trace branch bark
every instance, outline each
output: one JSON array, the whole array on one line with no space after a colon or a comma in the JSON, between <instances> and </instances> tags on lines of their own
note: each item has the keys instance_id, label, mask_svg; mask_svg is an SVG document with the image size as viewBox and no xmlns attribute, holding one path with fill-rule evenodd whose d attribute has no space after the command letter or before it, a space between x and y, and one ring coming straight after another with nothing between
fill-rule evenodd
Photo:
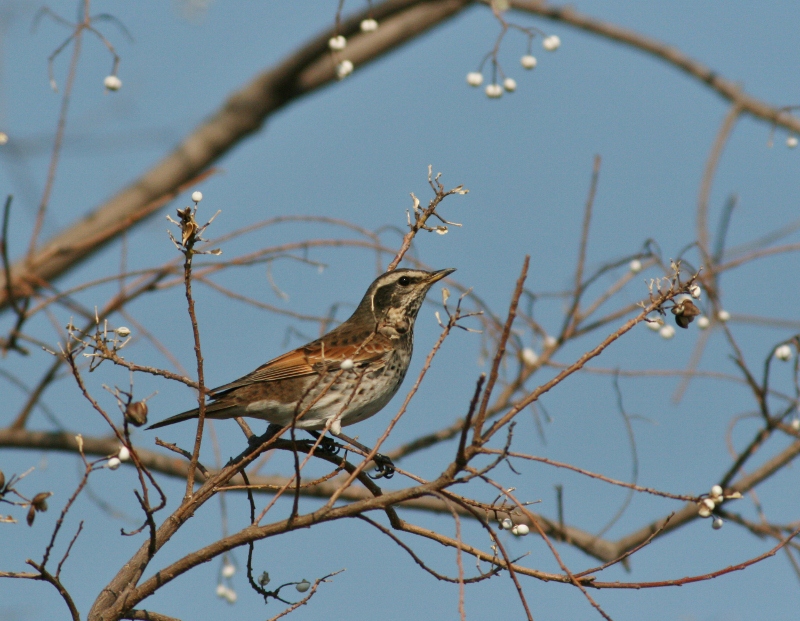
<instances>
[{"instance_id":1,"label":"branch bark","mask_svg":"<svg viewBox=\"0 0 800 621\"><path fill-rule=\"evenodd\" d=\"M470 4L472 0L390 0L372 8L370 15L380 21L381 27L376 32L360 33L359 22L368 16L367 10L341 23L338 33L329 30L320 34L273 68L262 73L227 99L218 111L191 133L177 148L131 184L102 205L49 240L26 261L19 261L12 266L12 288L16 298L26 297L43 284L56 278L98 251L126 230L153 214L176 195L179 190L246 138L259 131L268 117L292 101L336 81L335 67L330 55L327 40L336 33L348 36L348 58L358 67L373 61L456 14ZM0 311L9 305L4 274L0 279Z\"/></svg>"}]
</instances>

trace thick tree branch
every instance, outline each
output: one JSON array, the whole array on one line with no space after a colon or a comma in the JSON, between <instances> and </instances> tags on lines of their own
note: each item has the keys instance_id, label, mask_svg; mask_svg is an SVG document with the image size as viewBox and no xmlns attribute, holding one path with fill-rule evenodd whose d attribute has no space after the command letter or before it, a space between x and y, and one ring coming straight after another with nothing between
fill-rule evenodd
<instances>
[{"instance_id":1,"label":"thick tree branch","mask_svg":"<svg viewBox=\"0 0 800 621\"><path fill-rule=\"evenodd\" d=\"M569 7L557 7L535 0L510 0L512 8L573 26L611 40L624 44L653 56L672 65L707 85L719 95L739 107L742 113L746 113L775 125L780 126L794 133L800 133L800 119L790 114L785 108L771 105L743 92L737 83L724 78L710 68L684 54L677 48L619 26L592 18Z\"/></svg>"},{"instance_id":2,"label":"thick tree branch","mask_svg":"<svg viewBox=\"0 0 800 621\"><path fill-rule=\"evenodd\" d=\"M272 69L265 71L240 90L231 95L218 111L189 135L177 148L130 185L92 212L51 239L26 262L20 261L12 267L13 288L17 298L25 297L43 283L54 279L91 255L174 197L177 190L200 174L244 139L259 131L269 116L293 100L336 81L335 67L328 46L328 39L335 34L332 29L320 34ZM367 10L341 23L339 33L348 36L348 58L358 67L375 60L451 17L470 4L470 0L390 0L371 9L371 15L381 22L380 30L360 34L359 24L367 15ZM0 276L0 310L9 305L4 276Z\"/></svg>"}]
</instances>

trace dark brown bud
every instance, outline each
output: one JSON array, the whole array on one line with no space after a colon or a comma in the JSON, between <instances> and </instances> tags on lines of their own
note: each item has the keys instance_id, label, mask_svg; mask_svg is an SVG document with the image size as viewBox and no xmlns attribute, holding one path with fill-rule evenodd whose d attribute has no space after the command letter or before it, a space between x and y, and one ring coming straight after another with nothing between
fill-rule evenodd
<instances>
[{"instance_id":1,"label":"dark brown bud","mask_svg":"<svg viewBox=\"0 0 800 621\"><path fill-rule=\"evenodd\" d=\"M126 408L125 415L126 420L131 424L138 427L144 425L147 421L148 408L145 401L131 402Z\"/></svg>"},{"instance_id":2,"label":"dark brown bud","mask_svg":"<svg viewBox=\"0 0 800 621\"><path fill-rule=\"evenodd\" d=\"M31 526L33 525L35 517L35 513L36 513L35 509L32 504L29 508L26 519L28 525Z\"/></svg>"},{"instance_id":3,"label":"dark brown bud","mask_svg":"<svg viewBox=\"0 0 800 621\"><path fill-rule=\"evenodd\" d=\"M702 312L697 307L690 299L687 298L675 304L671 311L675 316L675 320L677 325L682 328L688 328L689 324Z\"/></svg>"},{"instance_id":4,"label":"dark brown bud","mask_svg":"<svg viewBox=\"0 0 800 621\"><path fill-rule=\"evenodd\" d=\"M46 500L53 494L50 492L41 492L34 496L31 502L31 506L38 512L45 512L48 507Z\"/></svg>"},{"instance_id":5,"label":"dark brown bud","mask_svg":"<svg viewBox=\"0 0 800 621\"><path fill-rule=\"evenodd\" d=\"M177 214L181 219L182 239L182 243L185 247L190 241L194 242L194 238L199 227L194 219L194 215L190 207L185 207L187 208L177 210Z\"/></svg>"}]
</instances>

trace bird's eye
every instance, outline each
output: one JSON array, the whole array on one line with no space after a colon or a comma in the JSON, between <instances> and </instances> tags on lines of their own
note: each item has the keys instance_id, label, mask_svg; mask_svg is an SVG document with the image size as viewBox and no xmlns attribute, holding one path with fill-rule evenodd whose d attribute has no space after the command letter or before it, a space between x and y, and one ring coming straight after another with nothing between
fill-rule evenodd
<instances>
[{"instance_id":1,"label":"bird's eye","mask_svg":"<svg viewBox=\"0 0 800 621\"><path fill-rule=\"evenodd\" d=\"M407 286L411 283L411 279L407 276L402 276L402 277L398 279L398 283L402 286Z\"/></svg>"}]
</instances>

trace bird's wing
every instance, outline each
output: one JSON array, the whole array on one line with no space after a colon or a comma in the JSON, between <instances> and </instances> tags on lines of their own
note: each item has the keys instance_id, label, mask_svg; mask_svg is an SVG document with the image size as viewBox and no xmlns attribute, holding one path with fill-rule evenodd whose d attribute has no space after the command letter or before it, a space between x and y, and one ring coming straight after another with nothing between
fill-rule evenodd
<instances>
[{"instance_id":1,"label":"bird's wing","mask_svg":"<svg viewBox=\"0 0 800 621\"><path fill-rule=\"evenodd\" d=\"M323 371L334 372L339 370L342 362L347 359L351 359L356 367L363 363L374 363L388 358L392 345L386 337L376 334L362 345L343 345L323 347L320 340L286 353L268 362L249 374L232 382L216 388L209 392L212 398L217 398L236 388L259 382L268 382L305 376Z\"/></svg>"}]
</instances>

